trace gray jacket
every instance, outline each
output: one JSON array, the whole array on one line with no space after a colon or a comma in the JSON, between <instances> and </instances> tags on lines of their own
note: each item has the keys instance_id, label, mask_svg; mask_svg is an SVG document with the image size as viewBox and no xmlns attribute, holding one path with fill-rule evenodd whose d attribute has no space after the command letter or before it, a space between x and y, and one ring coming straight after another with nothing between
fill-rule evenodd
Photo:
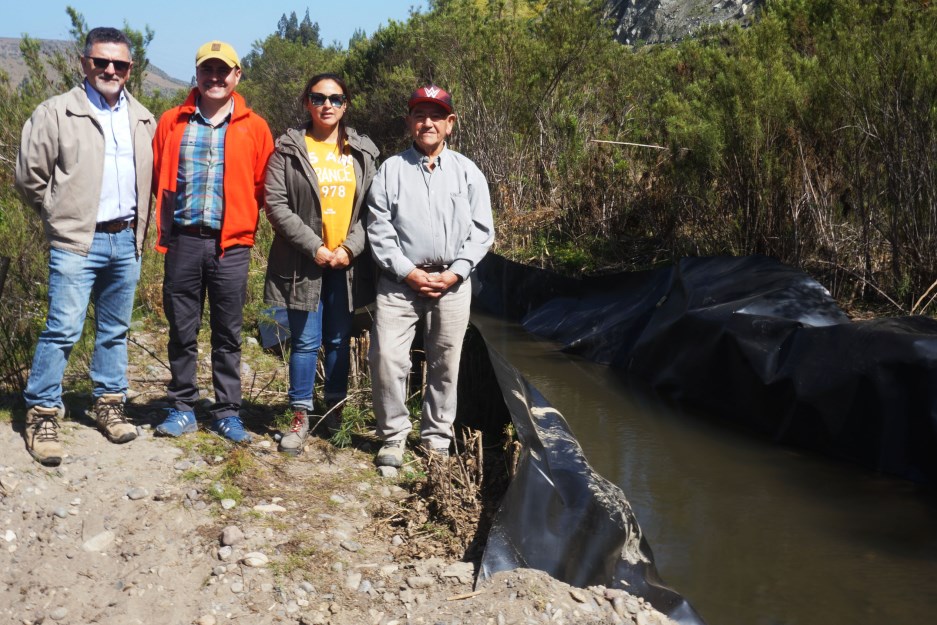
<instances>
[{"instance_id":1,"label":"gray jacket","mask_svg":"<svg viewBox=\"0 0 937 625\"><path fill-rule=\"evenodd\" d=\"M101 190L105 148L103 131L82 84L65 93L51 98L40 104L24 126L15 171L15 184L27 203L40 213L48 242L51 246L84 255L88 255L94 235ZM129 92L125 92L128 102L137 183L136 240L137 256L141 254L150 215L151 184L153 171L152 140L156 127L156 121L150 112L131 96Z\"/></svg>"},{"instance_id":2,"label":"gray jacket","mask_svg":"<svg viewBox=\"0 0 937 625\"><path fill-rule=\"evenodd\" d=\"M310 163L304 137L308 126L289 130L277 140L276 148L268 163L265 182L265 212L276 233L268 257L263 300L268 304L296 310L313 311L317 309L320 297L322 268L314 262L316 252L322 244L321 202L318 179ZM369 138L348 128L347 133L355 168L356 188L353 211L348 234L343 243L353 254L353 263L346 269L350 311L354 308L354 273L360 257L365 256L361 262L369 262L362 208L376 170L377 148Z\"/></svg>"}]
</instances>

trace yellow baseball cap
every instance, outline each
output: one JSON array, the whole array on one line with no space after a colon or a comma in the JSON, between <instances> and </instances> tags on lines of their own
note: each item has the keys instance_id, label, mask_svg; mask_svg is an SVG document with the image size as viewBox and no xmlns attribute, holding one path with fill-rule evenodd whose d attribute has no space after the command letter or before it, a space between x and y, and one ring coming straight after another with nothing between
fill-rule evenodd
<instances>
[{"instance_id":1,"label":"yellow baseball cap","mask_svg":"<svg viewBox=\"0 0 937 625\"><path fill-rule=\"evenodd\" d=\"M235 50L230 44L216 40L203 44L198 50L196 54L196 66L200 65L205 61L209 59L218 59L224 62L230 67L239 67L239 58Z\"/></svg>"}]
</instances>

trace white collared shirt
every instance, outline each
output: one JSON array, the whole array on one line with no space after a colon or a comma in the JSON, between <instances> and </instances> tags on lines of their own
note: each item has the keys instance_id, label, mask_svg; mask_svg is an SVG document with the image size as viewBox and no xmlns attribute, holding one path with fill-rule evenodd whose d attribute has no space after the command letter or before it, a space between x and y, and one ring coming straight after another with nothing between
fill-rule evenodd
<instances>
[{"instance_id":1,"label":"white collared shirt","mask_svg":"<svg viewBox=\"0 0 937 625\"><path fill-rule=\"evenodd\" d=\"M90 85L86 79L84 88L102 130L105 141L105 155L100 198L98 208L97 222L103 222L134 218L137 204L137 194L132 132L129 114L129 103L122 89L117 104L112 109L101 94Z\"/></svg>"}]
</instances>

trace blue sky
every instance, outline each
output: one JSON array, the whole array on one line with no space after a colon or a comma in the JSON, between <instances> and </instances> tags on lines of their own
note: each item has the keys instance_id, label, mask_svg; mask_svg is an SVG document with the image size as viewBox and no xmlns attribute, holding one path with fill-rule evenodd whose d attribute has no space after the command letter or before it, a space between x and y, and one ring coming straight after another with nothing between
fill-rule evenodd
<instances>
[{"instance_id":1,"label":"blue sky","mask_svg":"<svg viewBox=\"0 0 937 625\"><path fill-rule=\"evenodd\" d=\"M301 21L308 6L311 20L319 23L321 39L327 44L337 40L344 48L356 29L361 28L369 35L389 20L406 21L412 7L426 12L428 0L331 0L301 3L265 0L217 2L208 4L182 0L157 0L153 2L86 0L27 0L12 10L8 2L0 11L0 37L19 37L24 33L38 39L68 39L70 23L65 7L70 5L81 13L89 27L102 26L123 27L125 19L132 28L142 31L147 24L155 31L155 37L148 50L148 57L152 63L177 79L188 81L194 72L194 54L199 45L214 38L232 43L239 55L248 54L254 42L264 39L274 31L281 15L295 11Z\"/></svg>"}]
</instances>

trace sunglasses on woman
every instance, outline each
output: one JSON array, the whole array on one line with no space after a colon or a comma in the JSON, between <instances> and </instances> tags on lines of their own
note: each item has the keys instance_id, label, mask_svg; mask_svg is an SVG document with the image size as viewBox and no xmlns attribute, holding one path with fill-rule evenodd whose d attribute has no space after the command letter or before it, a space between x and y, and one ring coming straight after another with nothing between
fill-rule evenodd
<instances>
[{"instance_id":1,"label":"sunglasses on woman","mask_svg":"<svg viewBox=\"0 0 937 625\"><path fill-rule=\"evenodd\" d=\"M311 104L315 107L320 107L324 105L327 99L332 107L340 107L346 103L346 96L343 94L333 94L327 96L323 94L315 92L308 93L308 98Z\"/></svg>"}]
</instances>

